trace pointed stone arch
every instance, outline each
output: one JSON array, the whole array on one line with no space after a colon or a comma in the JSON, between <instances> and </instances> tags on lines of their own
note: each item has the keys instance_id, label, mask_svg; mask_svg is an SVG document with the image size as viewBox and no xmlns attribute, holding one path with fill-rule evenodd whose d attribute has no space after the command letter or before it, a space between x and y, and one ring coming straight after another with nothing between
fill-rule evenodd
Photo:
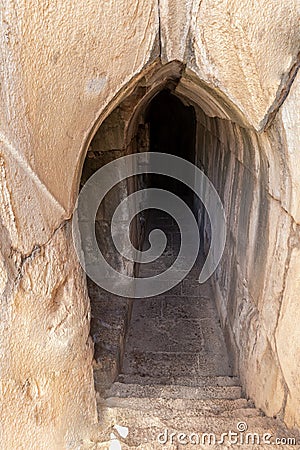
<instances>
[{"instance_id":1,"label":"pointed stone arch","mask_svg":"<svg viewBox=\"0 0 300 450\"><path fill-rule=\"evenodd\" d=\"M117 108L123 108L125 117L121 129L122 150L126 153L134 151L130 146L139 126L143 122L146 108L157 93L167 88L183 102L195 108L197 119L197 163L213 182L223 201L228 219L228 240L223 259L214 276L215 295L222 325L234 361L235 371L240 375L245 391L270 415L276 414L283 406L285 400L284 391L281 387L285 382L276 351L275 337L270 345L268 332L274 336L277 320L276 313L269 321L264 311L270 307L270 287L267 280L271 254L284 244L274 241L277 232L287 218L279 214L276 229L272 229L272 218L279 205L273 202L269 193L274 181L269 169L270 157L274 166L280 163L280 153L278 145L271 147L274 142L274 129L262 134L257 133L238 109L219 91L210 87L178 61L173 61L165 65L157 62L133 79L112 101L93 124L82 149L75 182L78 190L81 169L89 147L98 134ZM271 396L266 386L265 375L271 370L275 390ZM203 213L201 226L209 240L209 222ZM118 371L118 362L123 355L120 347L113 365L113 378ZM282 270L277 280L278 286L283 286L284 274ZM265 368L265 357L268 361L268 369ZM260 343L260 350L255 346ZM130 311L130 304L126 310ZM280 302L278 297L276 304Z\"/></svg>"}]
</instances>

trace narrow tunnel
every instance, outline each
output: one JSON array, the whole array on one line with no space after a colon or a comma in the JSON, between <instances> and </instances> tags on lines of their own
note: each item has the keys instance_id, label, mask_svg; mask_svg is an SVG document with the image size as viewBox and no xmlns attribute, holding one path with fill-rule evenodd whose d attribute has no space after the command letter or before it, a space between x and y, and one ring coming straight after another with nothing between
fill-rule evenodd
<instances>
[{"instance_id":1,"label":"narrow tunnel","mask_svg":"<svg viewBox=\"0 0 300 450\"><path fill-rule=\"evenodd\" d=\"M149 127L149 150L153 152L159 152L171 154L185 159L193 163L195 158L195 145L196 123L195 113L193 107L184 105L179 98L173 95L168 90L164 90L156 95L149 105L146 113L145 120ZM169 190L174 193L180 195L180 197L192 195L187 186L173 178L156 175L152 175L150 183L151 187L156 187Z\"/></svg>"},{"instance_id":2,"label":"narrow tunnel","mask_svg":"<svg viewBox=\"0 0 300 450\"><path fill-rule=\"evenodd\" d=\"M266 156L257 134L241 125L235 113L230 121L225 106L218 106L217 100L204 91L171 77L169 81L164 80L162 87L150 90L141 83L106 117L91 141L83 167L81 182L83 186L91 175L108 163L126 155L150 152L162 152L183 158L202 170L213 184L219 195L226 215L227 237L223 256L213 276L205 284L199 285L198 277L208 252L212 237L210 220L205 207L193 191L181 182L162 175L138 175L122 181L110 190L98 209L95 226L98 243L105 258L118 272L137 278L150 277L165 271L175 260L182 241L178 226L172 217L158 209L150 209L136 215L130 222L130 239L136 249L145 250L149 248L148 234L154 229L161 229L167 237L167 245L161 257L151 263L137 264L117 252L111 237L111 220L117 206L132 193L145 188L156 188L171 191L188 205L196 220L200 243L200 253L189 275L170 290L155 297L141 299L115 295L107 292L90 279L87 280L91 307L91 334L94 344L94 376L96 390L101 393L117 380L125 383L144 380L157 384L183 383L196 386L203 378L239 376L242 384L250 393L255 391L260 374L255 372L255 362L260 356L254 353L257 328L249 331L249 319L258 321L258 305L265 278L265 264L268 248L268 240L258 239L265 235L264 224L268 222L269 206L266 192L267 170ZM128 228L123 225L122 232L128 233Z\"/></svg>"},{"instance_id":3,"label":"narrow tunnel","mask_svg":"<svg viewBox=\"0 0 300 450\"><path fill-rule=\"evenodd\" d=\"M200 254L189 275L172 289L155 297L134 300L131 318L126 340L124 357L119 380L140 383L144 381L159 384L185 383L195 385L200 377L232 375L232 372L210 282L200 285L197 280L204 260L204 251L200 249ZM167 153L186 159L194 164L196 156L196 115L193 107L184 105L180 99L167 90L163 90L150 102L145 115L145 123L149 131L149 151ZM152 230L157 228L163 231L167 237L167 246L162 255L154 262L140 265L138 277L152 277L162 272L172 265L178 254L181 242L181 234L176 220L163 210L153 209L147 212L143 250L147 250L149 246L147 237ZM148 182L148 186L169 191L180 197L196 215L193 191L183 183L173 178L161 175L152 174Z\"/></svg>"}]
</instances>

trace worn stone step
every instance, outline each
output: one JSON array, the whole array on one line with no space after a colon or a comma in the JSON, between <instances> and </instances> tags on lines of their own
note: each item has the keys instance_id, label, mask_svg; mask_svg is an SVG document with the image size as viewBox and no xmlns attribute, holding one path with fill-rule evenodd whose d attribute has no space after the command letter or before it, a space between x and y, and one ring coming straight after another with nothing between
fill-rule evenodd
<instances>
[{"instance_id":1,"label":"worn stone step","mask_svg":"<svg viewBox=\"0 0 300 450\"><path fill-rule=\"evenodd\" d=\"M236 448L246 448L253 449L270 448L271 443L264 446L264 437L266 433L274 444L274 439L283 437L288 438L296 438L295 443L299 445L299 435L294 434L291 430L287 430L281 422L277 420L264 417L245 417L237 414L233 417L213 416L208 415L195 417L190 417L183 414L177 414L170 418L162 418L152 413L144 412L141 416L140 412L119 408L109 408L102 411L102 418L103 428L107 430L107 434L110 432L115 424L124 427L129 431L123 443L135 449L141 448L151 448L155 449L162 448L173 448L169 445L178 445L173 449L194 448L218 448L222 449L231 448L235 448L233 444L227 446L226 442L221 443L222 434L227 433L224 439L228 439L228 433L231 431L235 433L235 438L238 437L240 441L249 433L250 435L248 446L243 440ZM205 433L213 433L215 437L215 446L213 441L207 447L193 444L190 448L187 444L181 445L178 441L179 437L182 433L189 437L196 434L201 437ZM276 444L276 448L298 448L295 444L291 446L285 445L281 447ZM254 441L252 441L252 437L255 433ZM160 436L161 442L158 439Z\"/></svg>"},{"instance_id":2,"label":"worn stone step","mask_svg":"<svg viewBox=\"0 0 300 450\"><path fill-rule=\"evenodd\" d=\"M177 414L183 414L187 417L194 417L206 415L210 415L231 417L233 415L238 411L243 415L255 416L260 415L260 411L254 408L252 402L245 400L247 399L240 398L235 400L221 399L191 400L193 399L168 399L146 398L138 398L134 397L130 398L111 397L104 399L98 399L98 406L100 411L106 408L129 409L142 412L149 412L156 416L163 418L170 418Z\"/></svg>"},{"instance_id":3,"label":"worn stone step","mask_svg":"<svg viewBox=\"0 0 300 450\"><path fill-rule=\"evenodd\" d=\"M242 391L240 386L207 386L195 387L176 385L152 385L130 384L115 382L110 389L106 390L104 394L104 398L111 397L132 397L149 398L196 399L209 399L213 398L228 399L239 399L242 395Z\"/></svg>"},{"instance_id":4,"label":"worn stone step","mask_svg":"<svg viewBox=\"0 0 300 450\"><path fill-rule=\"evenodd\" d=\"M155 351L143 351L133 350L125 353L123 364L123 372L129 375L138 374L141 376L151 376L155 378L173 378L182 377L212 376L228 376L232 375L231 369L228 367L226 357L220 353L215 353L213 357L210 351L204 351L200 353L195 353L192 347L190 353L184 352L163 352L159 353Z\"/></svg>"},{"instance_id":5,"label":"worn stone step","mask_svg":"<svg viewBox=\"0 0 300 450\"><path fill-rule=\"evenodd\" d=\"M240 381L238 377L230 376L195 376L191 377L187 376L171 377L160 377L142 376L138 374L119 374L117 381L121 383L131 384L150 385L167 385L169 384L174 385L195 387L210 386L240 386Z\"/></svg>"},{"instance_id":6,"label":"worn stone step","mask_svg":"<svg viewBox=\"0 0 300 450\"><path fill-rule=\"evenodd\" d=\"M263 415L260 411L252 406L246 399L230 400L218 399L200 400L166 399L152 399L130 398L111 397L107 399L103 399L98 402L98 407L99 411L103 411L107 409L120 409L150 413L158 417L169 419L175 416L184 414L185 417L215 416L233 417L237 415L241 417L251 417Z\"/></svg>"},{"instance_id":7,"label":"worn stone step","mask_svg":"<svg viewBox=\"0 0 300 450\"><path fill-rule=\"evenodd\" d=\"M182 429L199 431L204 430L214 431L219 428L221 424L224 426L223 431L231 430L236 431L238 423L242 422L247 424L248 431L255 431L253 425L250 429L250 424L255 423L260 430L264 430L274 426L273 420L265 416L255 409L249 408L249 410L234 410L231 414L213 415L200 414L196 415L187 414L183 416L182 412L178 411L169 416L156 415L151 412L143 412L143 418L137 422L137 426L142 428L145 423L153 426L162 423L171 429ZM139 411L129 409L113 407L115 408L103 408L102 413L103 423L107 423L108 420L115 419L118 424L127 426L128 423L132 422L139 417Z\"/></svg>"}]
</instances>

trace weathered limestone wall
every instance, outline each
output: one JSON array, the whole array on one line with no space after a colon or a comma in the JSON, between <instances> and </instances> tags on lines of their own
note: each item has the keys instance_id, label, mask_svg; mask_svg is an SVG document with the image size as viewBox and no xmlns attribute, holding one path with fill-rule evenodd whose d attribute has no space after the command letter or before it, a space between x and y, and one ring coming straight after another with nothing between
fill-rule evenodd
<instances>
[{"instance_id":1,"label":"weathered limestone wall","mask_svg":"<svg viewBox=\"0 0 300 450\"><path fill-rule=\"evenodd\" d=\"M163 62L178 60L187 62L187 68L193 70L199 78L223 92L237 105L249 122L257 129L262 129L269 121L281 102L290 82L299 49L299 3L295 0L270 2L265 0L251 2L244 0L228 2L221 0L191 0L184 2L177 0L160 1L160 9Z\"/></svg>"},{"instance_id":2,"label":"weathered limestone wall","mask_svg":"<svg viewBox=\"0 0 300 450\"><path fill-rule=\"evenodd\" d=\"M3 445L7 449L49 449L78 448L80 439L86 436L88 426L97 419L91 367L92 351L88 336L89 308L85 282L72 248L69 224L78 191L82 165L91 139L97 127L132 89L160 56L163 63L175 60L182 61L198 81L203 80L216 97L226 97L234 110L240 113L246 123L258 130L270 121L289 92L299 47L298 4L296 0L283 2L211 1L169 1L127 0L101 2L94 0L49 3L5 0L2 4L0 18L0 117L0 217L1 255L0 259L1 319L1 361ZM277 305L281 312L276 331L277 352L285 382L288 387L286 417L289 424L299 423L299 366L297 345L286 345L286 325L292 343L298 336L297 284L299 277L299 259L297 245L291 248L282 297L281 264L286 258L286 227L292 225L296 244L298 236L294 221L299 222L298 143L295 128L299 126L299 81L296 81L267 135L261 137L269 168L269 193L275 200L269 203L269 215L276 219L279 236L273 231L268 243L268 266L265 270L264 290L269 282L278 296L275 302L269 287L269 301L261 301L261 305ZM230 118L230 111L216 108L214 115ZM279 262L272 267L272 281L278 276L278 285L267 278L272 260ZM268 368L269 349L264 360Z\"/></svg>"},{"instance_id":3,"label":"weathered limestone wall","mask_svg":"<svg viewBox=\"0 0 300 450\"><path fill-rule=\"evenodd\" d=\"M20 253L12 251L8 236L2 240L2 253L6 270L1 272L2 303L1 308L1 380L2 386L1 437L3 448L10 449L17 448L28 449L32 448L47 449L75 448L79 441L88 435L91 424L97 421L92 373L93 346L89 334L90 312L89 301L82 272L78 266L77 259L72 245L70 223L66 222L54 234L50 241L42 246L37 246L29 257L23 257Z\"/></svg>"},{"instance_id":4,"label":"weathered limestone wall","mask_svg":"<svg viewBox=\"0 0 300 450\"><path fill-rule=\"evenodd\" d=\"M285 268L285 276L280 307L280 312L275 337L278 356L283 374L288 388L285 412L285 420L290 425L295 425L299 427L300 421L299 405L300 399L300 373L299 369L300 365L300 331L299 327L300 319L299 297L300 267L300 256L299 252L300 244L300 233L299 224L300 220L299 209L299 187L300 165L299 160L300 138L300 79L299 72L291 89L290 94L282 108L281 115L283 126L282 135L282 139L286 146L285 156L288 167L288 172L287 177L290 196L290 201L286 208L287 212L291 217L291 232L289 240L289 256L288 263Z\"/></svg>"},{"instance_id":5,"label":"weathered limestone wall","mask_svg":"<svg viewBox=\"0 0 300 450\"><path fill-rule=\"evenodd\" d=\"M156 3L147 1L100 2L91 0L68 3L60 1L54 5L22 1L12 2L8 0L1 5L0 24L1 45L0 96L0 146L1 274L1 380L2 386L1 441L4 449L77 449L81 441L89 436L88 428L97 420L92 367L93 349L89 335L90 319L86 282L74 253L68 221L72 214L83 162L94 123L109 113L105 108L116 94L157 55L158 15Z\"/></svg>"},{"instance_id":6,"label":"weathered limestone wall","mask_svg":"<svg viewBox=\"0 0 300 450\"><path fill-rule=\"evenodd\" d=\"M124 340L130 316L131 306L131 299L122 298L107 292L95 284L92 280L88 279L88 290L91 306L91 336L94 343L94 358L93 365L95 388L98 393L113 382L119 373L124 349ZM93 139L87 153L82 172L81 182L82 186L96 171L112 161L126 155L126 146L124 137L128 114L125 107L121 104L107 117L98 130ZM113 214L119 203L129 195L128 180L123 180L114 187L107 195L99 207L96 215L95 228L98 245L101 252L112 267L119 272L133 276L134 270L134 264L123 258L121 254L116 251L111 234L111 222ZM124 217L124 227L119 223L120 228L127 232L127 226L126 217Z\"/></svg>"},{"instance_id":7,"label":"weathered limestone wall","mask_svg":"<svg viewBox=\"0 0 300 450\"><path fill-rule=\"evenodd\" d=\"M288 148L279 117L266 132L260 135L228 121L206 116L198 108L198 135L197 162L213 182L220 195L224 205L227 219L227 242L222 260L214 276L215 290L219 310L226 336L234 357L236 370L240 375L247 394L270 416L282 416L290 426L299 426L299 413L295 405L299 403L299 347L298 316L299 312L297 286L299 279L299 263L297 259L299 244L299 233L295 215L296 204L293 200L288 162L295 149L291 144ZM210 229L207 215L200 214L205 233L209 237ZM296 96L296 84L291 92ZM295 171L300 163L295 161Z\"/></svg>"}]
</instances>

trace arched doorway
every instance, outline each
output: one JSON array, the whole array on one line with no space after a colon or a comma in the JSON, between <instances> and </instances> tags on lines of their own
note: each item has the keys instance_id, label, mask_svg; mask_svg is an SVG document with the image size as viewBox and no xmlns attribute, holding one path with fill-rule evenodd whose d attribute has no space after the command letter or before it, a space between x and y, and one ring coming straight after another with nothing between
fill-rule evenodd
<instances>
[{"instance_id":1,"label":"arched doorway","mask_svg":"<svg viewBox=\"0 0 300 450\"><path fill-rule=\"evenodd\" d=\"M189 275L172 289L152 298L134 300L125 346L123 361L118 379L124 383L145 383L166 385L185 382L194 385L203 377L231 376L233 372L230 364L225 341L222 331L212 289L209 282L199 286L197 279L204 261L204 248L202 247L198 258ZM144 126L148 130L149 142L148 147L151 152L159 152L171 154L195 163L196 159L196 113L193 106L185 104L169 90L165 89L158 93L151 101L146 109L144 117ZM181 243L181 235L177 222L167 213L158 209L151 209L145 214L144 251L149 248L148 236L153 229L161 229L167 237L167 245L162 255L154 262L139 265L138 277L152 277L164 271L173 264L178 254ZM151 188L156 188L172 192L186 203L201 223L201 214L199 218L193 191L183 183L174 178L153 174L148 176L147 185Z\"/></svg>"},{"instance_id":2,"label":"arched doorway","mask_svg":"<svg viewBox=\"0 0 300 450\"><path fill-rule=\"evenodd\" d=\"M156 340L166 343L165 353L167 364L163 373L155 375L156 382L166 382L166 371L171 379L187 375L187 369L198 376L218 375L231 375L233 371L230 365L225 341L223 336L210 284L200 287L197 278L204 259L204 247L190 276L165 295L160 296L156 299L134 300L127 298L121 298L105 291L90 280L88 284L92 313L91 333L93 337L95 348L95 388L100 392L112 383L117 377L138 375L137 361L146 360L149 369L154 366L153 359L159 361L155 355ZM197 163L198 147L198 127L196 107L186 101L184 97L176 96L173 82L153 94L145 104L140 113L133 120L129 105L137 101L135 91L130 98L120 104L105 120L91 142L82 172L82 186L97 169L126 154L146 151L168 153L182 158L192 163ZM139 265L133 264L117 252L112 241L110 227L112 216L118 204L132 192L142 187L153 187L171 191L185 202L193 212L199 224L199 233L203 235L206 231L206 244L205 248L209 248L209 225L205 231L205 210L200 205L193 192L183 183L172 178L154 174L133 177L120 183L111 190L100 206L96 218L96 230L99 246L110 264L117 270L136 277L146 277L160 273L173 263L176 258L181 242L181 238L177 224L169 215L157 210L151 210L136 217L130 224L130 237L136 248L145 249L149 246L148 235L153 228L160 228L168 238L168 244L163 255L154 263ZM137 322L142 323L141 316L145 318L148 329L151 322L152 343L148 340L150 331L141 339ZM160 312L161 322L158 316L148 320L155 300L157 304L155 310ZM145 348L154 345L151 357L140 348L136 353L136 343ZM167 332L175 336L169 341L161 333L160 326L169 328ZM176 361L180 356L188 358L177 366ZM168 312L168 321L161 313L163 306ZM181 337L176 329L179 325ZM142 376L148 375L142 371ZM175 328L172 332L172 323Z\"/></svg>"},{"instance_id":3,"label":"arched doorway","mask_svg":"<svg viewBox=\"0 0 300 450\"><path fill-rule=\"evenodd\" d=\"M252 362L260 357L254 352L258 329L253 327L249 335L249 324L258 319L259 313L257 307L265 278L265 264L268 248L268 240L257 243L257 236L263 236L266 230L262 227L268 222L269 206L266 187L268 180L265 146L267 142L250 129L240 113L218 93L211 91L209 87L187 75L178 63L173 63L168 67L164 66L151 77L140 80L127 96L112 112L101 125L91 142L84 165L82 181L107 162L120 156L138 152L148 152L155 139L155 132L151 139L151 120L155 131L155 119L152 114L156 104L162 109L167 96L175 104L189 112L195 127L193 150L186 155L209 177L218 191L225 208L227 220L227 240L223 258L212 278L213 297L217 308L216 325L224 333L220 335L220 348L228 350L225 373L240 374L243 384L250 393L255 391L255 380L260 378ZM96 387L99 392L114 381L125 368L124 357L126 337L132 315L132 299L115 297L89 282L89 291L92 308L92 327L91 332L95 346L95 357L94 370ZM110 217L117 204L130 193L152 181L140 176L119 185L109 193L110 197L98 211L96 223L100 245L103 244L107 255L118 270L133 276L139 276L139 266L128 261L116 253L110 238ZM211 238L210 221L199 199L193 197L191 205L198 222L205 254ZM132 241L137 248L141 248L145 240L145 218L138 216L132 221L130 229ZM200 298L199 286L195 284L192 291ZM193 286L190 281L186 280L186 285ZM276 364L274 356L269 357ZM211 294L204 294L208 299Z\"/></svg>"}]
</instances>

